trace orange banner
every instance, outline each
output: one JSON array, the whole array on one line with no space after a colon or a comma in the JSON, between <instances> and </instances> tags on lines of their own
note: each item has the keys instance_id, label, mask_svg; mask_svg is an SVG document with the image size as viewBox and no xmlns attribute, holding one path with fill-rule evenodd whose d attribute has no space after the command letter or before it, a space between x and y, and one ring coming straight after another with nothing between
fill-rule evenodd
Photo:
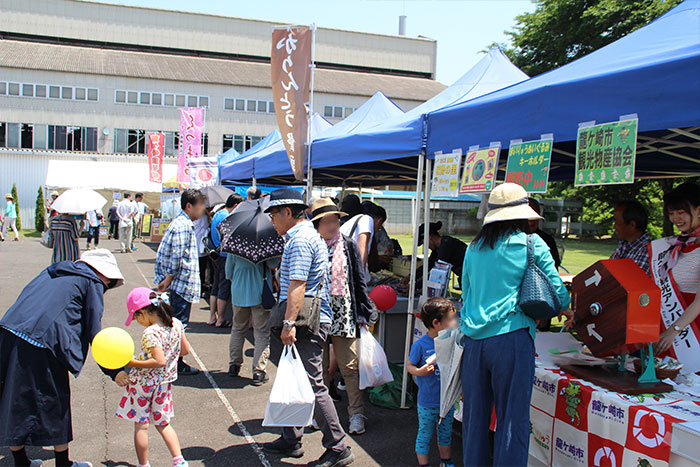
<instances>
[{"instance_id":1,"label":"orange banner","mask_svg":"<svg viewBox=\"0 0 700 467\"><path fill-rule=\"evenodd\" d=\"M272 35L271 72L273 94L275 111L279 127L295 178L301 181L304 177L305 144L307 137L308 119L305 105L309 99L313 36L313 32L308 26L274 29Z\"/></svg>"}]
</instances>

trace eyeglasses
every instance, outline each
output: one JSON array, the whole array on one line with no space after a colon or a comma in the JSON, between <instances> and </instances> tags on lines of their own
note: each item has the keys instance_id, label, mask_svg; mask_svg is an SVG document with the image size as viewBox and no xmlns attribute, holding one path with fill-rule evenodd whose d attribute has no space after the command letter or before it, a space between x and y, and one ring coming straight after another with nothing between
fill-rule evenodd
<instances>
[{"instance_id":1,"label":"eyeglasses","mask_svg":"<svg viewBox=\"0 0 700 467\"><path fill-rule=\"evenodd\" d=\"M279 214L280 212L280 210L278 209L273 209L268 212L268 215L271 220L272 220L274 216Z\"/></svg>"}]
</instances>

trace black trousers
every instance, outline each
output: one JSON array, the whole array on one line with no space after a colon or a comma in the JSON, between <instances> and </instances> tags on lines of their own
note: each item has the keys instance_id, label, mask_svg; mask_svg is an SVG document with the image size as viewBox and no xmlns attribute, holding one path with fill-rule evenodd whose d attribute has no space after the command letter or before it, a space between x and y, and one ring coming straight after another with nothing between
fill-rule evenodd
<instances>
[{"instance_id":1,"label":"black trousers","mask_svg":"<svg viewBox=\"0 0 700 467\"><path fill-rule=\"evenodd\" d=\"M110 220L110 225L109 236L110 236L115 239L118 239L119 235L118 228L119 222L118 220L114 221Z\"/></svg>"}]
</instances>

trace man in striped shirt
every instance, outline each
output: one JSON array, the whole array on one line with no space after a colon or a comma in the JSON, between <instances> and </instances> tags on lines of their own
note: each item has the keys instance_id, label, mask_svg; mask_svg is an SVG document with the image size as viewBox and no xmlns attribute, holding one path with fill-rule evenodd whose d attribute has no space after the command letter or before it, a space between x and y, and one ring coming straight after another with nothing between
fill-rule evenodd
<instances>
[{"instance_id":1,"label":"man in striped shirt","mask_svg":"<svg viewBox=\"0 0 700 467\"><path fill-rule=\"evenodd\" d=\"M314 227L305 217L306 206L300 193L293 189L279 189L271 193L269 206L266 211L278 233L287 239L280 267L280 302L286 301L286 311L281 338L283 345L295 344L308 376L316 397L315 418L323 435L323 445L326 450L318 460L309 464L318 467L341 467L351 464L354 458L345 440L346 435L340 424L336 410L322 376L323 346L330 332L332 316L329 295L329 271L327 246ZM263 446L266 451L289 457L303 457L301 442L304 427L283 428L282 437ZM306 328L297 332L295 323L305 297L320 297L321 309L319 334L315 335Z\"/></svg>"}]
</instances>

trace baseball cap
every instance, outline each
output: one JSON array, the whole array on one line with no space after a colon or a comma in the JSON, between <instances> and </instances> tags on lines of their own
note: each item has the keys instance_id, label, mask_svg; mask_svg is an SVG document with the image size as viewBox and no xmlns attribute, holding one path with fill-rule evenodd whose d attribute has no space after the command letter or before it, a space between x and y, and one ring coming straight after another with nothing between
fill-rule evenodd
<instances>
[{"instance_id":1,"label":"baseball cap","mask_svg":"<svg viewBox=\"0 0 700 467\"><path fill-rule=\"evenodd\" d=\"M151 304L157 304L158 294L149 288L143 287L139 287L132 289L127 298L127 306L128 316L124 325L129 326L133 320L133 316L135 312Z\"/></svg>"}]
</instances>

